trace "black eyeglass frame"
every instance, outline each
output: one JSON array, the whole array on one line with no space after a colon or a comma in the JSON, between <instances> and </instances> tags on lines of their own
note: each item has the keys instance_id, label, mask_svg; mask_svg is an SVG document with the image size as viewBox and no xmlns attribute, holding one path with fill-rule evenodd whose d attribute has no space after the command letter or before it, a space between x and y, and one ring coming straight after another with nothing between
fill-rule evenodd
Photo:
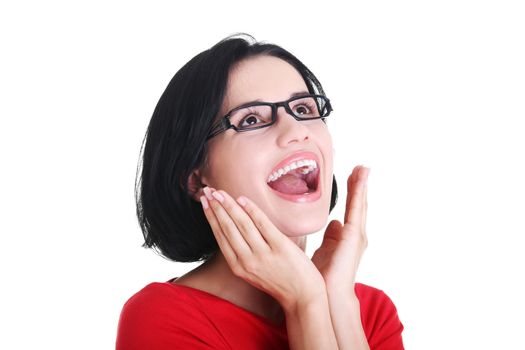
<instances>
[{"instance_id":1,"label":"black eyeglass frame","mask_svg":"<svg viewBox=\"0 0 525 350\"><path fill-rule=\"evenodd\" d=\"M212 128L206 140L206 141L215 136L231 128L238 132L252 131L258 129L268 127L274 124L277 119L277 109L281 106L285 108L286 112L291 115L297 120L313 120L326 118L333 110L329 99L325 95L309 94L295 96L285 101L277 102L273 103L269 102L255 102L239 106L231 110L216 123ZM263 125L247 129L240 129L231 123L229 119L234 112L238 110L254 106L270 106L272 109L272 119L270 123ZM290 107L289 103L301 99L307 98L308 97L314 97L320 116L313 118L303 118L295 114ZM317 98L320 98L325 101L322 111L320 109ZM326 114L322 115L325 110Z\"/></svg>"}]
</instances>

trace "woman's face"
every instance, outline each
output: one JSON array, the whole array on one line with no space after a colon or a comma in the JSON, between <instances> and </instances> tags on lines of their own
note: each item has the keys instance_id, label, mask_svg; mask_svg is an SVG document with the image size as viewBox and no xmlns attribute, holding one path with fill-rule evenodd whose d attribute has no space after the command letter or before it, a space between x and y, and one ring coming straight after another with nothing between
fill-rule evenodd
<instances>
[{"instance_id":1,"label":"woman's face","mask_svg":"<svg viewBox=\"0 0 525 350\"><path fill-rule=\"evenodd\" d=\"M278 107L276 124L258 130L239 132L230 129L210 139L207 166L201 169L201 182L218 190L224 190L235 199L243 195L255 202L281 232L291 237L303 236L321 230L327 221L331 196L333 167L332 160L332 144L331 137L326 125L321 119L306 121L298 121L288 114L283 107ZM239 62L231 69L225 98L219 115L223 116L235 107L250 101L278 102L288 100L292 94L300 92L308 93L307 87L297 70L284 60L271 56L260 55ZM287 196L279 195L267 182L271 174L295 160L289 156L297 156L301 159L316 159L319 170L318 189L317 194Z\"/></svg>"}]
</instances>

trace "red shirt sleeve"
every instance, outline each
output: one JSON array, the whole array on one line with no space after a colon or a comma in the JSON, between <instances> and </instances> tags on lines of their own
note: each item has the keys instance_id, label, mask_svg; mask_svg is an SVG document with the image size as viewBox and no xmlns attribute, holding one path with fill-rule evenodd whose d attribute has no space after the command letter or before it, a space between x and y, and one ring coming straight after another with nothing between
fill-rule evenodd
<instances>
[{"instance_id":1,"label":"red shirt sleeve","mask_svg":"<svg viewBox=\"0 0 525 350\"><path fill-rule=\"evenodd\" d=\"M381 290L361 283L356 283L355 290L360 303L361 317L362 324L371 350L404 350L404 347L401 334L404 328L398 316L397 310L391 299Z\"/></svg>"}]
</instances>

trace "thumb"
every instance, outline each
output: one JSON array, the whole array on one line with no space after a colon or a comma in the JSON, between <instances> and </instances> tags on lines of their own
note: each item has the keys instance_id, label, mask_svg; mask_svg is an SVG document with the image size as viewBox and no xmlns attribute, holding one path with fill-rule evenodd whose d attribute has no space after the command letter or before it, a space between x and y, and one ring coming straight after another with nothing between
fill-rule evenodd
<instances>
[{"instance_id":1,"label":"thumb","mask_svg":"<svg viewBox=\"0 0 525 350\"><path fill-rule=\"evenodd\" d=\"M342 228L342 223L337 220L332 220L328 225L325 231L325 232L323 240L323 243L325 239L335 238Z\"/></svg>"}]
</instances>

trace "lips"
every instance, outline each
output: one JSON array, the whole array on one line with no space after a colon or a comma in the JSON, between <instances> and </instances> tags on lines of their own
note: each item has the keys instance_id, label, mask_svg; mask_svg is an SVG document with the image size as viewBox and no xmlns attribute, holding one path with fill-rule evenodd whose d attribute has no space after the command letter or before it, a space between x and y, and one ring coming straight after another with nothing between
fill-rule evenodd
<instances>
[{"instance_id":1,"label":"lips","mask_svg":"<svg viewBox=\"0 0 525 350\"><path fill-rule=\"evenodd\" d=\"M318 169L321 165L319 159L319 158L315 153L307 151L302 151L293 154L287 157L281 161L274 167L270 173L271 174L275 172L275 171L288 165L294 162L301 160L306 160L311 159L315 160L318 166Z\"/></svg>"},{"instance_id":2,"label":"lips","mask_svg":"<svg viewBox=\"0 0 525 350\"><path fill-rule=\"evenodd\" d=\"M305 180L308 184L309 192L302 194L289 194L280 192L269 186L273 193L289 201L304 203L302 202L310 202L318 200L321 196L320 177L322 164L320 163L319 158L315 153L308 151L301 151L292 154L281 161L272 169L271 174L282 168L284 168L295 162L302 160L314 160L318 166L306 176Z\"/></svg>"}]
</instances>

